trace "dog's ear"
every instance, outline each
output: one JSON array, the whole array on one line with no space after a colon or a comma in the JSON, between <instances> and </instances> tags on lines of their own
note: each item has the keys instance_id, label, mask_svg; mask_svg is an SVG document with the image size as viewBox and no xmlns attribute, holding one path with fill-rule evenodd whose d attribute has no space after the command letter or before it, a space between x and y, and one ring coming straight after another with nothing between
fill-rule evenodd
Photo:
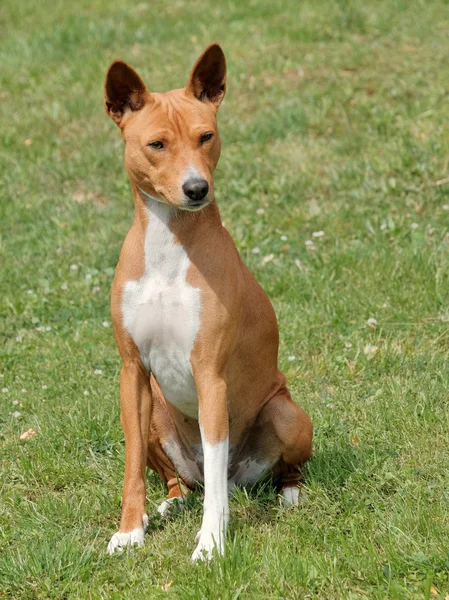
<instances>
[{"instance_id":1,"label":"dog's ear","mask_svg":"<svg viewBox=\"0 0 449 600\"><path fill-rule=\"evenodd\" d=\"M212 43L197 60L193 68L186 86L186 92L191 94L199 100L205 102L211 102L217 109L224 97L226 88L226 60L223 52L220 46L216 43Z\"/></svg>"},{"instance_id":2,"label":"dog's ear","mask_svg":"<svg viewBox=\"0 0 449 600\"><path fill-rule=\"evenodd\" d=\"M106 111L119 127L126 110L137 111L142 108L149 93L145 85L139 75L130 67L124 62L120 60L115 60L110 66L106 76L104 90L104 102Z\"/></svg>"}]
</instances>

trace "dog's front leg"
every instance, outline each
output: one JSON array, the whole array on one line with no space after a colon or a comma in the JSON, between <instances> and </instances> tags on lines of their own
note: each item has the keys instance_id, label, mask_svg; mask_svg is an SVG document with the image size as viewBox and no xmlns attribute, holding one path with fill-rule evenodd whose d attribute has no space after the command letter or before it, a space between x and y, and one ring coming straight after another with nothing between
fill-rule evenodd
<instances>
[{"instance_id":1,"label":"dog's front leg","mask_svg":"<svg viewBox=\"0 0 449 600\"><path fill-rule=\"evenodd\" d=\"M204 483L205 493L202 525L197 537L198 544L192 556L192 560L208 560L212 557L214 546L221 555L224 550L224 543L229 517L228 497L227 488L229 449L229 429L226 388L223 380L204 382L204 389L198 389L199 403L199 418L204 461Z\"/></svg>"},{"instance_id":2,"label":"dog's front leg","mask_svg":"<svg viewBox=\"0 0 449 600\"><path fill-rule=\"evenodd\" d=\"M119 531L112 536L107 549L109 554L128 545L136 544L142 547L144 540L144 533L148 520L145 509L146 494L145 485L145 474L147 458L149 425L151 416L152 402L148 375L140 364L133 362L123 366L120 377L120 394L121 420L125 438L125 467L124 486L122 498L122 513Z\"/></svg>"}]
</instances>

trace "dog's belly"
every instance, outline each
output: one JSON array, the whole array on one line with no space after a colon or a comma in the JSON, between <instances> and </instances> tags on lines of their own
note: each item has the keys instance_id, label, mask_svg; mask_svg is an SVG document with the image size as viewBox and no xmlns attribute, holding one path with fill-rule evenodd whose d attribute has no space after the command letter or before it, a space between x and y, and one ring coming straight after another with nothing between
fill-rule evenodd
<instances>
[{"instance_id":1,"label":"dog's belly","mask_svg":"<svg viewBox=\"0 0 449 600\"><path fill-rule=\"evenodd\" d=\"M193 484L197 482L203 482L204 478L203 463L203 452L201 444L196 444L187 450L178 440L172 437L163 444L164 450L172 462L180 476L186 481ZM236 486L246 486L254 484L266 474L270 470L275 461L266 460L252 453L249 447L243 456L240 451L238 459L233 460L233 449L231 448L229 457L228 478L228 487L230 491Z\"/></svg>"},{"instance_id":2,"label":"dog's belly","mask_svg":"<svg viewBox=\"0 0 449 600\"><path fill-rule=\"evenodd\" d=\"M204 478L203 471L203 452L201 444L196 444L187 452L178 440L173 437L162 443L164 451L172 462L177 472L187 483L194 484L198 482L203 482Z\"/></svg>"},{"instance_id":3,"label":"dog's belly","mask_svg":"<svg viewBox=\"0 0 449 600\"><path fill-rule=\"evenodd\" d=\"M231 490L235 485L240 486L247 486L255 483L260 479L268 472L272 465L271 463L258 457L253 457L249 455L244 459L233 464L232 461L229 469L228 486Z\"/></svg>"}]
</instances>

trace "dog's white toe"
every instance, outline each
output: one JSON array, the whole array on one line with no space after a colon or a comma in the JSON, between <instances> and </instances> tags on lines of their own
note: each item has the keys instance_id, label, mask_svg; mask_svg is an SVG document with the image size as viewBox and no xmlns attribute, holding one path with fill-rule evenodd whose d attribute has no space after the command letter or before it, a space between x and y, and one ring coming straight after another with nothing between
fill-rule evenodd
<instances>
[{"instance_id":1,"label":"dog's white toe","mask_svg":"<svg viewBox=\"0 0 449 600\"><path fill-rule=\"evenodd\" d=\"M282 489L281 493L282 501L283 506L287 508L288 507L293 505L297 505L299 501L299 493L300 491L298 486L290 486Z\"/></svg>"},{"instance_id":2,"label":"dog's white toe","mask_svg":"<svg viewBox=\"0 0 449 600\"><path fill-rule=\"evenodd\" d=\"M117 551L121 551L126 547L136 545L139 547L143 546L145 530L148 525L148 517L145 513L142 518L142 528L136 528L129 532L116 532L111 538L107 547L107 553L110 555Z\"/></svg>"},{"instance_id":3,"label":"dog's white toe","mask_svg":"<svg viewBox=\"0 0 449 600\"><path fill-rule=\"evenodd\" d=\"M173 497L175 498L170 498L163 501L158 507L157 512L164 518L171 516L185 509L185 499L182 497Z\"/></svg>"}]
</instances>

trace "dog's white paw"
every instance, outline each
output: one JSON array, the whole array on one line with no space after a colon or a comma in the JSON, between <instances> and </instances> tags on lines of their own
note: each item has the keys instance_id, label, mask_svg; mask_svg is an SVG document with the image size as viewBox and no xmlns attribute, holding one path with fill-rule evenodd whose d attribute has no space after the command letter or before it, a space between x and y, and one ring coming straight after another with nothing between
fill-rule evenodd
<instances>
[{"instance_id":1,"label":"dog's white paw","mask_svg":"<svg viewBox=\"0 0 449 600\"><path fill-rule=\"evenodd\" d=\"M192 562L203 561L210 561L213 557L214 548L221 556L224 552L223 533L218 528L214 531L207 531L203 533L201 530L196 536L197 546L191 557Z\"/></svg>"},{"instance_id":2,"label":"dog's white paw","mask_svg":"<svg viewBox=\"0 0 449 600\"><path fill-rule=\"evenodd\" d=\"M299 502L299 495L300 491L298 486L292 486L284 487L281 492L282 503L285 508L293 505L297 505Z\"/></svg>"},{"instance_id":3,"label":"dog's white paw","mask_svg":"<svg viewBox=\"0 0 449 600\"><path fill-rule=\"evenodd\" d=\"M114 534L110 540L107 547L107 553L110 555L117 551L121 551L126 547L136 545L139 547L143 546L144 542L144 534L148 524L148 517L145 513L142 518L142 528L137 528L129 532L121 532L119 531Z\"/></svg>"},{"instance_id":4,"label":"dog's white paw","mask_svg":"<svg viewBox=\"0 0 449 600\"><path fill-rule=\"evenodd\" d=\"M157 512L164 518L169 517L185 509L185 498L181 497L176 497L167 499L162 502L157 509Z\"/></svg>"}]
</instances>

